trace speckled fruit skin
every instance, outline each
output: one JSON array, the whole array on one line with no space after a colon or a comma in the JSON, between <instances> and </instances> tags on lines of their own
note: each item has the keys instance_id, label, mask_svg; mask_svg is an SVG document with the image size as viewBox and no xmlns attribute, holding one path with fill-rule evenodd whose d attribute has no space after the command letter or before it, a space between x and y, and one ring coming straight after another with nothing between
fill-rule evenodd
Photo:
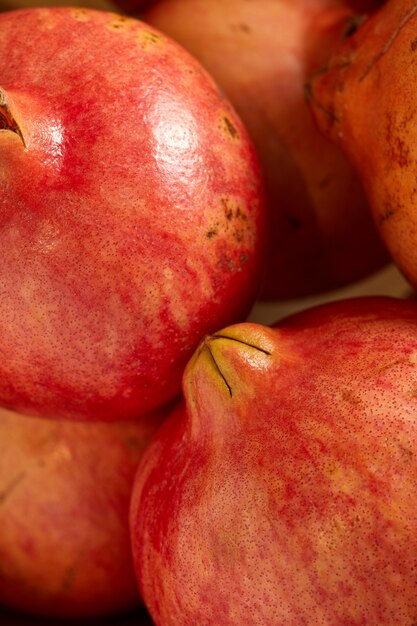
<instances>
[{"instance_id":1,"label":"speckled fruit skin","mask_svg":"<svg viewBox=\"0 0 417 626\"><path fill-rule=\"evenodd\" d=\"M198 58L222 87L236 108L249 131L258 151L266 181L268 203L271 214L271 249L262 296L266 299L294 298L333 289L363 277L383 266L388 256L381 243L372 221L366 199L357 175L340 149L321 135L317 129L305 99L304 86L311 74L324 65L352 22L354 14L348 3L335 0L258 0L254 2L234 0L160 0L153 3L143 15L144 20L157 27L178 41Z\"/></svg>"},{"instance_id":2,"label":"speckled fruit skin","mask_svg":"<svg viewBox=\"0 0 417 626\"><path fill-rule=\"evenodd\" d=\"M412 86L417 78L416 64L417 12L416 4L408 0L395 1L391 0L361 26L332 57L326 71L311 80L311 103L321 129L342 146L360 171L369 199L374 218L381 235L397 265L413 285L417 287L417 254L416 169L415 164L417 156L416 139L417 99Z\"/></svg>"},{"instance_id":3,"label":"speckled fruit skin","mask_svg":"<svg viewBox=\"0 0 417 626\"><path fill-rule=\"evenodd\" d=\"M253 302L258 286L263 245L263 200L257 159L240 120L201 66L176 44L140 21L103 11L64 8L18 11L0 14L1 100L0 129L0 286L0 403L23 412L56 417L113 420L140 416L179 393L183 368L202 336L217 329L226 320L243 320Z\"/></svg>"},{"instance_id":4,"label":"speckled fruit skin","mask_svg":"<svg viewBox=\"0 0 417 626\"><path fill-rule=\"evenodd\" d=\"M129 503L135 471L144 451L161 420L162 415L155 415L138 423L72 423L24 416L0 408L0 604L34 614L65 617L86 616L102 616L131 609L140 603L133 567L128 522Z\"/></svg>"},{"instance_id":5,"label":"speckled fruit skin","mask_svg":"<svg viewBox=\"0 0 417 626\"><path fill-rule=\"evenodd\" d=\"M417 395L417 304L379 296L330 303L301 313L272 328L251 324L234 325L206 339L189 363L184 378L185 403L165 423L143 457L135 481L131 511L131 523L136 570L143 597L157 626L385 626L411 626L417 619Z\"/></svg>"}]
</instances>

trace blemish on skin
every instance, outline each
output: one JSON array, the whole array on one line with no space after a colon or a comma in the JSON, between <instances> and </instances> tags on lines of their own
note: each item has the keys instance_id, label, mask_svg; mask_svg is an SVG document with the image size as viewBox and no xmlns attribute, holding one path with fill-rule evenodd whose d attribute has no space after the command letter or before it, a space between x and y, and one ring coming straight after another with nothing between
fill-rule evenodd
<instances>
[{"instance_id":1,"label":"blemish on skin","mask_svg":"<svg viewBox=\"0 0 417 626\"><path fill-rule=\"evenodd\" d=\"M410 42L410 47L413 52L416 51L417 47L417 38Z\"/></svg>"},{"instance_id":2,"label":"blemish on skin","mask_svg":"<svg viewBox=\"0 0 417 626\"><path fill-rule=\"evenodd\" d=\"M230 31L235 32L241 32L241 33L249 35L253 32L251 28L247 23L242 22L238 23L230 24L229 29L230 27Z\"/></svg>"},{"instance_id":3,"label":"blemish on skin","mask_svg":"<svg viewBox=\"0 0 417 626\"><path fill-rule=\"evenodd\" d=\"M117 16L115 20L114 20L108 24L108 27L113 30L120 30L126 27L127 24L132 21L132 20L128 18L125 16Z\"/></svg>"},{"instance_id":4,"label":"blemish on skin","mask_svg":"<svg viewBox=\"0 0 417 626\"><path fill-rule=\"evenodd\" d=\"M237 206L236 210L235 211L235 217L244 221L247 221L248 218L246 214L241 210L240 206Z\"/></svg>"},{"instance_id":5,"label":"blemish on skin","mask_svg":"<svg viewBox=\"0 0 417 626\"><path fill-rule=\"evenodd\" d=\"M233 210L226 204L228 203L224 203L225 211L225 216L228 221L231 221L233 217Z\"/></svg>"},{"instance_id":6,"label":"blemish on skin","mask_svg":"<svg viewBox=\"0 0 417 626\"><path fill-rule=\"evenodd\" d=\"M234 238L237 243L241 243L244 237L244 234L242 230L240 230L236 229L233 236L234 236Z\"/></svg>"},{"instance_id":7,"label":"blemish on skin","mask_svg":"<svg viewBox=\"0 0 417 626\"><path fill-rule=\"evenodd\" d=\"M145 49L151 46L153 46L159 43L160 43L162 38L158 34L151 31L142 31L140 34L139 38L139 42L142 48Z\"/></svg>"},{"instance_id":8,"label":"blemish on skin","mask_svg":"<svg viewBox=\"0 0 417 626\"><path fill-rule=\"evenodd\" d=\"M230 221L232 219L233 215L233 209L229 206L229 202L227 198L222 198L221 201L222 205L223 205L226 218L226 219Z\"/></svg>"},{"instance_id":9,"label":"blemish on skin","mask_svg":"<svg viewBox=\"0 0 417 626\"><path fill-rule=\"evenodd\" d=\"M7 486L0 491L0 505L4 504L7 499L13 492L26 476L26 472L22 470L22 472L14 477Z\"/></svg>"},{"instance_id":10,"label":"blemish on skin","mask_svg":"<svg viewBox=\"0 0 417 626\"><path fill-rule=\"evenodd\" d=\"M413 159L410 148L407 141L410 131L415 125L415 111L411 106L411 109L402 111L401 113L395 110L386 112L385 132L385 136L388 147L389 145L390 160L397 164L402 168L410 167L413 163Z\"/></svg>"},{"instance_id":11,"label":"blemish on skin","mask_svg":"<svg viewBox=\"0 0 417 626\"><path fill-rule=\"evenodd\" d=\"M72 14L75 20L81 22L86 22L89 20L88 11L85 9L81 8L78 8L74 9Z\"/></svg>"},{"instance_id":12,"label":"blemish on skin","mask_svg":"<svg viewBox=\"0 0 417 626\"><path fill-rule=\"evenodd\" d=\"M340 396L342 400L352 405L360 405L362 401L359 397L355 395L355 393L348 389L345 389L341 391Z\"/></svg>"},{"instance_id":13,"label":"blemish on skin","mask_svg":"<svg viewBox=\"0 0 417 626\"><path fill-rule=\"evenodd\" d=\"M217 264L218 268L226 270L230 272L234 270L234 263L233 259L228 258L224 255L223 254Z\"/></svg>"},{"instance_id":14,"label":"blemish on skin","mask_svg":"<svg viewBox=\"0 0 417 626\"><path fill-rule=\"evenodd\" d=\"M354 35L358 29L366 19L366 15L358 15L350 18L346 25L342 34L342 39L346 39Z\"/></svg>"},{"instance_id":15,"label":"blemish on skin","mask_svg":"<svg viewBox=\"0 0 417 626\"><path fill-rule=\"evenodd\" d=\"M335 465L334 464L330 464L326 467L324 467L324 470L327 475L331 478L335 478L339 472L339 468Z\"/></svg>"},{"instance_id":16,"label":"blemish on skin","mask_svg":"<svg viewBox=\"0 0 417 626\"><path fill-rule=\"evenodd\" d=\"M389 207L383 212L378 216L378 223L381 227L385 222L389 220L394 216L395 212L394 208Z\"/></svg>"},{"instance_id":17,"label":"blemish on skin","mask_svg":"<svg viewBox=\"0 0 417 626\"><path fill-rule=\"evenodd\" d=\"M413 457L413 451L407 447L400 443L398 443L398 447L402 454L409 460L411 460Z\"/></svg>"},{"instance_id":18,"label":"blemish on skin","mask_svg":"<svg viewBox=\"0 0 417 626\"><path fill-rule=\"evenodd\" d=\"M251 229L249 223L247 214L236 200L231 199L227 197L224 197L220 200L223 207L224 215L226 219L225 228L239 245L244 240L251 236Z\"/></svg>"},{"instance_id":19,"label":"blemish on skin","mask_svg":"<svg viewBox=\"0 0 417 626\"><path fill-rule=\"evenodd\" d=\"M405 168L409 166L411 161L410 149L406 142L397 135L393 134L387 136L389 137L391 149L391 160L397 163L401 168Z\"/></svg>"},{"instance_id":20,"label":"blemish on skin","mask_svg":"<svg viewBox=\"0 0 417 626\"><path fill-rule=\"evenodd\" d=\"M233 139L239 138L239 134L236 128L231 121L228 116L224 116L223 118L224 126L227 132L232 138Z\"/></svg>"},{"instance_id":21,"label":"blemish on skin","mask_svg":"<svg viewBox=\"0 0 417 626\"><path fill-rule=\"evenodd\" d=\"M248 254L246 253L241 253L239 257L239 262L241 267L249 262L250 258Z\"/></svg>"},{"instance_id":22,"label":"blemish on skin","mask_svg":"<svg viewBox=\"0 0 417 626\"><path fill-rule=\"evenodd\" d=\"M212 229L208 231L206 235L207 237L207 238L211 239L212 238L218 234L216 229Z\"/></svg>"},{"instance_id":23,"label":"blemish on skin","mask_svg":"<svg viewBox=\"0 0 417 626\"><path fill-rule=\"evenodd\" d=\"M238 26L240 31L246 34L251 34L252 32L252 30L248 24L241 22Z\"/></svg>"}]
</instances>

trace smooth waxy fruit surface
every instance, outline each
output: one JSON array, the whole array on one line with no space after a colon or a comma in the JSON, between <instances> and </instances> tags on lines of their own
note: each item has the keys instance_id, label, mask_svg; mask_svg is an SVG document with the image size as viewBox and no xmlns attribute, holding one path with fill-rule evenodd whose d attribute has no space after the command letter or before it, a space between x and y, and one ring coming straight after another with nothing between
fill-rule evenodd
<instances>
[{"instance_id":1,"label":"smooth waxy fruit surface","mask_svg":"<svg viewBox=\"0 0 417 626\"><path fill-rule=\"evenodd\" d=\"M240 121L206 73L186 52L144 23L111 13L65 8L14 11L0 15L1 98L0 111L0 246L2 250L0 316L0 403L31 413L79 419L120 419L140 415L178 394L183 367L200 338L226 321L246 315L258 288L263 212L257 160Z\"/></svg>"},{"instance_id":2,"label":"smooth waxy fruit surface","mask_svg":"<svg viewBox=\"0 0 417 626\"><path fill-rule=\"evenodd\" d=\"M322 626L411 626L417 614L417 519L414 511L417 497L417 305L388 298L365 298L321 306L288 319L271 329L251 324L234 325L206 339L188 365L184 378L185 404L164 424L142 459L135 483L131 513L131 525L137 574L143 597L157 625L184 626L233 626L237 624L287 626L313 625Z\"/></svg>"},{"instance_id":3,"label":"smooth waxy fruit surface","mask_svg":"<svg viewBox=\"0 0 417 626\"><path fill-rule=\"evenodd\" d=\"M321 68L356 19L348 2L333 0L260 0L253 2L233 0L157 0L144 12L144 19L174 38L196 56L218 82L236 107L249 131L258 151L266 181L268 206L271 216L271 244L262 296L267 299L292 298L336 288L372 273L383 265L388 256L373 225L365 195L357 174L340 149L320 134L305 100L304 85L313 72Z\"/></svg>"}]
</instances>

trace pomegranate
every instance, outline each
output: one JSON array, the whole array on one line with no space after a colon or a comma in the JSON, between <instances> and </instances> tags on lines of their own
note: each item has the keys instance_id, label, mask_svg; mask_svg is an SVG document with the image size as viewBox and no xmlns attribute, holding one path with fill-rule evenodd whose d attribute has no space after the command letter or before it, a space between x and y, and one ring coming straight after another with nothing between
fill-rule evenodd
<instances>
[{"instance_id":1,"label":"pomegranate","mask_svg":"<svg viewBox=\"0 0 417 626\"><path fill-rule=\"evenodd\" d=\"M268 203L271 216L271 249L262 296L266 299L294 298L334 289L364 277L381 268L388 258L371 218L369 208L358 176L340 149L321 135L315 125L305 99L304 84L313 72L322 67L341 39L353 28L357 21L354 13L347 3L340 0L260 0L251 3L237 0L161 0L152 3L143 16L145 20L170 35L196 56L222 86L243 119L257 148L266 182ZM363 10L370 6L363 2Z\"/></svg>"},{"instance_id":2,"label":"pomegranate","mask_svg":"<svg viewBox=\"0 0 417 626\"><path fill-rule=\"evenodd\" d=\"M312 107L321 129L344 149L355 164L362 177L377 227L396 264L415 288L417 284L417 213L415 209L415 179L417 99L411 87L417 76L415 62L417 31L417 11L415 2L390 0L369 19L342 45L329 62L327 70L313 78L310 85Z\"/></svg>"},{"instance_id":3,"label":"pomegranate","mask_svg":"<svg viewBox=\"0 0 417 626\"><path fill-rule=\"evenodd\" d=\"M132 484L137 465L163 416L158 414L134 423L77 423L22 416L0 408L0 605L43 616L68 617L85 617L111 615L138 606L140 602L133 567L128 521L128 513Z\"/></svg>"},{"instance_id":4,"label":"pomegranate","mask_svg":"<svg viewBox=\"0 0 417 626\"><path fill-rule=\"evenodd\" d=\"M135 480L131 510L131 526L136 570L142 595L157 626L234 626L238 624L286 626L410 626L417 617L417 418L417 303L381 297L368 297L327 304L298 314L271 328L253 324L236 324L204 339L184 374L185 401L164 424L143 456Z\"/></svg>"},{"instance_id":5,"label":"pomegranate","mask_svg":"<svg viewBox=\"0 0 417 626\"><path fill-rule=\"evenodd\" d=\"M255 152L237 115L201 66L176 44L143 22L109 12L74 8L36 8L0 14L0 203L1 290L0 307L0 404L18 411L46 417L84 420L137 418L179 394L183 367L202 336L229 321L242 319L248 313L259 287L264 216L261 179Z\"/></svg>"}]
</instances>

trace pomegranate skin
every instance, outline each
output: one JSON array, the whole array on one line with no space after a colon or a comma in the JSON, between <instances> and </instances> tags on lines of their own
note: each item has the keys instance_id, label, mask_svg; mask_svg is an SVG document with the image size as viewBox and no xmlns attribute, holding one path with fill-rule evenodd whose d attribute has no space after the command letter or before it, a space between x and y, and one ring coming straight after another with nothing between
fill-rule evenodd
<instances>
[{"instance_id":1,"label":"pomegranate skin","mask_svg":"<svg viewBox=\"0 0 417 626\"><path fill-rule=\"evenodd\" d=\"M416 185L415 181L417 100L411 87L417 79L415 59L417 28L417 10L414 2L392 0L385 3L380 10L368 19L334 54L322 74L312 78L310 85L311 105L320 129L344 149L360 173L366 190L374 219L381 236L396 264L413 286L417 287L417 249L416 242L417 214L415 208Z\"/></svg>"},{"instance_id":2,"label":"pomegranate skin","mask_svg":"<svg viewBox=\"0 0 417 626\"><path fill-rule=\"evenodd\" d=\"M66 618L107 616L132 610L141 604L134 573L128 525L128 512L134 475L140 458L163 418L162 414L149 416L136 423L75 423L23 416L0 408L0 605L35 615Z\"/></svg>"},{"instance_id":3,"label":"pomegranate skin","mask_svg":"<svg viewBox=\"0 0 417 626\"><path fill-rule=\"evenodd\" d=\"M238 117L202 67L176 44L140 21L111 13L75 8L16 10L0 14L1 94L0 171L0 246L2 250L0 316L0 403L21 412L53 418L119 420L138 417L180 394L182 370L202 336L229 322L245 318L259 288L265 227L262 188L256 154Z\"/></svg>"},{"instance_id":4,"label":"pomegranate skin","mask_svg":"<svg viewBox=\"0 0 417 626\"><path fill-rule=\"evenodd\" d=\"M234 325L206 339L188 365L184 378L185 403L168 419L144 455L136 476L131 509L131 528L136 571L144 600L157 626L235 626L243 624L250 626L410 626L417 616L417 519L414 511L417 495L417 397L417 304L388 298L363 298L324 305L287 319L272 329L252 324Z\"/></svg>"},{"instance_id":5,"label":"pomegranate skin","mask_svg":"<svg viewBox=\"0 0 417 626\"><path fill-rule=\"evenodd\" d=\"M323 66L355 19L355 14L349 3L338 0L261 0L254 2L234 0L157 0L143 14L144 20L176 39L206 67L232 101L250 133L258 152L266 182L268 208L271 216L271 247L261 297L270 300L300 297L338 288L364 277L381 268L388 261L388 255L373 224L365 194L357 174L341 150L318 131L306 101L304 87L311 74ZM366 12L370 4L363 2L362 10Z\"/></svg>"}]
</instances>

